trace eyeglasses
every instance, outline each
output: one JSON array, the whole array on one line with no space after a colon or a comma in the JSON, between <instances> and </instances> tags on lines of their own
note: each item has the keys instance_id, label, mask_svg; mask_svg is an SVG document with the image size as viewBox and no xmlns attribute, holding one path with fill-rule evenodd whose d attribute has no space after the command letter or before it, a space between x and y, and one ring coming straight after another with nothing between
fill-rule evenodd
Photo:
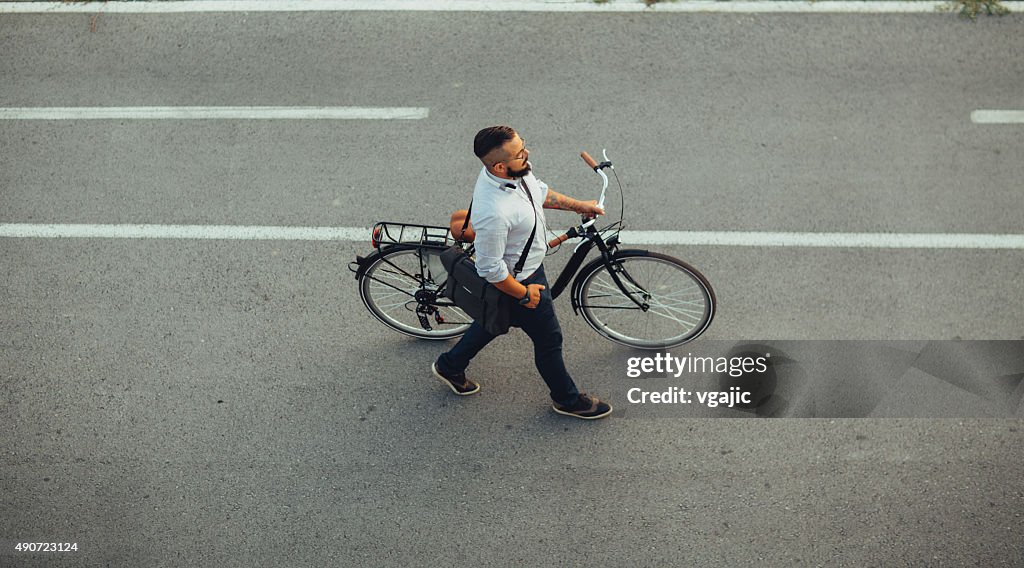
<instances>
[{"instance_id":1,"label":"eyeglasses","mask_svg":"<svg viewBox=\"0 0 1024 568\"><path fill-rule=\"evenodd\" d=\"M525 139L520 139L523 143L523 148L514 156L508 161L525 160L528 158L529 152L526 148L526 143Z\"/></svg>"}]
</instances>

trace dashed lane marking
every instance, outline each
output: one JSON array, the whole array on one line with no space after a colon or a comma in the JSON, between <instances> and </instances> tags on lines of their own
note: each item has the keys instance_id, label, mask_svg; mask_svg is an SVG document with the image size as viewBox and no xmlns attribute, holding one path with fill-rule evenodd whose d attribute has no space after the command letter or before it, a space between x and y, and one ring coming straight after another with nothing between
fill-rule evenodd
<instances>
[{"instance_id":1,"label":"dashed lane marking","mask_svg":"<svg viewBox=\"0 0 1024 568\"><path fill-rule=\"evenodd\" d=\"M0 120L89 120L134 119L156 120L165 119L177 120L198 119L248 119L252 120L279 119L352 120L405 120L426 119L430 109L413 107L295 107L273 106L250 107L242 106L179 106L175 107L26 107L0 108Z\"/></svg>"}]
</instances>

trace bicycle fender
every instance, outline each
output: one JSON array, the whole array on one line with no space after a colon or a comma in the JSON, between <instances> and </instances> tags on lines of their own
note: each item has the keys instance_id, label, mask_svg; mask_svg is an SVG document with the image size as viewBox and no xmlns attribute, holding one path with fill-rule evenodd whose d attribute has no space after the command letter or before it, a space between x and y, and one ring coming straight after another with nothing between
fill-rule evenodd
<instances>
[{"instance_id":1,"label":"bicycle fender","mask_svg":"<svg viewBox=\"0 0 1024 568\"><path fill-rule=\"evenodd\" d=\"M375 260L381 256L380 251L376 251L365 257L357 255L355 261L349 263L350 270L353 264L357 265L353 271L355 273L355 278L357 281L361 279L365 273L367 269Z\"/></svg>"},{"instance_id":2,"label":"bicycle fender","mask_svg":"<svg viewBox=\"0 0 1024 568\"><path fill-rule=\"evenodd\" d=\"M585 265L577 274L572 285L570 297L574 314L578 314L580 306L578 301L580 289L582 285L583 277L588 274L597 267L604 264L603 258L596 258ZM625 257L636 256L645 256L649 254L649 251L644 249L621 249L612 256L612 260Z\"/></svg>"},{"instance_id":3,"label":"bicycle fender","mask_svg":"<svg viewBox=\"0 0 1024 568\"><path fill-rule=\"evenodd\" d=\"M423 244L419 245L411 244L396 244L394 245L385 245L379 248L365 258L361 256L357 255L356 260L349 263L349 267L355 274L356 281L361 279L368 267L374 263L379 257L394 250L412 250L419 249L435 251L439 254L443 251L447 249L450 245L430 244ZM358 266L354 269L351 268L353 264Z\"/></svg>"}]
</instances>

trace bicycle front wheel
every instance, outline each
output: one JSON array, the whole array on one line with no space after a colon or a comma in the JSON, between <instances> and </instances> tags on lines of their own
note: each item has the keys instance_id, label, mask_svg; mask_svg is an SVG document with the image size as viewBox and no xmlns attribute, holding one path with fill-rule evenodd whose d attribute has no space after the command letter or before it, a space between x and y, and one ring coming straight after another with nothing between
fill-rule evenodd
<instances>
[{"instance_id":1,"label":"bicycle front wheel","mask_svg":"<svg viewBox=\"0 0 1024 568\"><path fill-rule=\"evenodd\" d=\"M646 251L623 251L615 255L609 264L599 260L591 264L580 273L576 301L586 322L599 333L610 340L629 346L646 349L662 349L686 343L698 337L708 328L714 315L716 302L714 293L707 279L693 267L675 257Z\"/></svg>"},{"instance_id":2,"label":"bicycle front wheel","mask_svg":"<svg viewBox=\"0 0 1024 568\"><path fill-rule=\"evenodd\" d=\"M368 265L359 281L360 297L373 316L389 327L404 334L423 339L444 340L463 335L473 320L443 295L443 289L447 280L447 273L440 261L440 250L423 247L404 247L400 246L381 251L367 258Z\"/></svg>"}]
</instances>

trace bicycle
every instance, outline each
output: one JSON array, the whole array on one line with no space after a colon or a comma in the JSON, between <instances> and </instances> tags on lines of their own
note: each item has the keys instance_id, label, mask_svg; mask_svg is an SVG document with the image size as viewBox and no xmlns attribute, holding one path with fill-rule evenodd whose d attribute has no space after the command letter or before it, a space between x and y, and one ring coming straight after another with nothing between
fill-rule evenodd
<instances>
[{"instance_id":1,"label":"bicycle","mask_svg":"<svg viewBox=\"0 0 1024 568\"><path fill-rule=\"evenodd\" d=\"M581 218L581 223L549 242L549 248L556 249L567 239L580 238L571 257L551 288L551 297L556 298L569 288L573 311L605 338L627 346L645 349L665 349L692 341L707 330L715 314L716 298L710 283L698 270L678 258L641 249L620 249L619 236L624 223L624 213L621 208L619 221L599 229L595 227L597 219ZM462 336L473 321L443 295L448 277L438 257L448 246L459 245L472 254L472 244L454 240L449 227L380 221L371 230L371 243L375 251L367 257L358 256L349 266L356 276L362 301L374 317L392 329L417 338L443 340ZM606 168L614 173L624 208L622 185L605 151L600 164L583 151L580 156L603 179L598 205L603 209L609 183ZM584 262L595 246L601 255L584 266Z\"/></svg>"}]
</instances>

